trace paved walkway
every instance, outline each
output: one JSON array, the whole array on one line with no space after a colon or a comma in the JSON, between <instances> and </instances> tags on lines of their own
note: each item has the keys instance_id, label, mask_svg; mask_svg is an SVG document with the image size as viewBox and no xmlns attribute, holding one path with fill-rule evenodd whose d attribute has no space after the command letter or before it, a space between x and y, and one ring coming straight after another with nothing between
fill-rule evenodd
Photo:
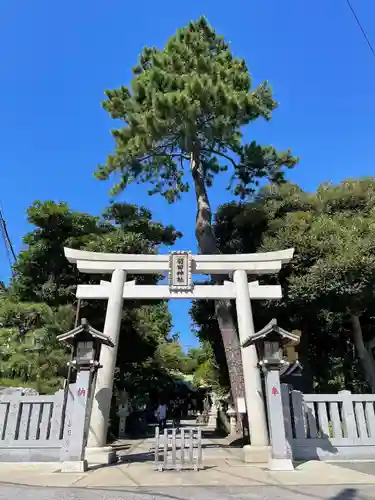
<instances>
[{"instance_id":1,"label":"paved walkway","mask_svg":"<svg viewBox=\"0 0 375 500\"><path fill-rule=\"evenodd\" d=\"M156 472L153 468L153 455L154 439L125 440L115 443L119 459L118 463L109 466L93 467L85 473L60 473L61 464L34 464L0 463L0 483L6 484L51 487L109 489L143 488L186 487L213 487L217 486L230 488L245 487L278 487L284 490L292 487L301 488L309 486L330 485L370 486L375 489L375 462L360 462L331 464L315 461L311 461L297 466L295 471L289 472L267 471L266 464L254 466L246 464L242 461L242 449L230 447L227 440L206 436L203 440L203 459L204 471L170 471ZM356 497L341 497L351 499Z\"/></svg>"},{"instance_id":2,"label":"paved walkway","mask_svg":"<svg viewBox=\"0 0 375 500\"><path fill-rule=\"evenodd\" d=\"M71 487L105 489L140 487L150 488L192 486L202 487L213 486L297 486L332 485L375 485L375 475L348 468L344 464L336 465L313 461L297 466L294 472L281 472L269 471L264 467L247 466L236 461L218 461L216 465L206 466L204 470L198 472L190 471L181 472L171 471L157 472L153 470L153 463L146 462L122 462L108 467L93 468L85 473L60 473L60 464L8 464L2 463L0 469L0 483L11 484L50 487Z\"/></svg>"},{"instance_id":3,"label":"paved walkway","mask_svg":"<svg viewBox=\"0 0 375 500\"><path fill-rule=\"evenodd\" d=\"M13 500L18 497L24 500L193 500L318 500L375 500L375 486L358 486L354 487L340 486L320 486L296 487L275 486L231 487L193 487L145 488L89 489L77 488L49 488L14 486L5 486L0 484L0 500Z\"/></svg>"},{"instance_id":4,"label":"paved walkway","mask_svg":"<svg viewBox=\"0 0 375 500\"><path fill-rule=\"evenodd\" d=\"M210 434L205 433L202 442L202 450L204 465L216 464L218 462L242 462L243 455L242 448L231 447L228 440L224 438L210 437ZM153 461L154 457L155 438L149 438L134 440L126 439L117 441L114 445L117 449L118 461L136 463Z\"/></svg>"},{"instance_id":5,"label":"paved walkway","mask_svg":"<svg viewBox=\"0 0 375 500\"><path fill-rule=\"evenodd\" d=\"M24 500L193 500L318 500L375 500L375 486L358 486L354 487L340 486L323 486L294 487L276 486L230 487L196 487L139 488L93 489L73 488L49 488L13 486L5 486L0 484L0 500L13 500L18 497Z\"/></svg>"}]
</instances>

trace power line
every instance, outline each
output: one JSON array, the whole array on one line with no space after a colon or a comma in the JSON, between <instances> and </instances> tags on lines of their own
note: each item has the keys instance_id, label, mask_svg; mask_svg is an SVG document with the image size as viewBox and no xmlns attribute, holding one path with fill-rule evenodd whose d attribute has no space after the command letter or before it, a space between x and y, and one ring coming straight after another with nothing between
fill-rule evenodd
<instances>
[{"instance_id":1,"label":"power line","mask_svg":"<svg viewBox=\"0 0 375 500\"><path fill-rule=\"evenodd\" d=\"M12 266L11 257L11 255L16 263L17 259L14 249L14 248L10 239L6 224L1 207L0 208L0 230L4 244L7 257L7 258L9 262L11 268Z\"/></svg>"},{"instance_id":2,"label":"power line","mask_svg":"<svg viewBox=\"0 0 375 500\"><path fill-rule=\"evenodd\" d=\"M12 267L11 255L9 249L7 242L6 236L4 230L3 223L2 225L2 220L0 217L0 230L1 234L4 244L6 256L10 267Z\"/></svg>"},{"instance_id":3,"label":"power line","mask_svg":"<svg viewBox=\"0 0 375 500\"><path fill-rule=\"evenodd\" d=\"M362 25L350 1L351 0L346 0L348 6L351 11L353 16L365 39L374 57L375 57L375 50L372 44L367 35L365 30Z\"/></svg>"}]
</instances>

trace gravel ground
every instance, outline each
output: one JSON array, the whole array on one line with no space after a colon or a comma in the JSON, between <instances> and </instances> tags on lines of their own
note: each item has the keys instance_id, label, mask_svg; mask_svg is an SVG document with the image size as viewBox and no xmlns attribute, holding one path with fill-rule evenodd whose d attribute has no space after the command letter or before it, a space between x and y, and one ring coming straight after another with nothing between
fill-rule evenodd
<instances>
[{"instance_id":1,"label":"gravel ground","mask_svg":"<svg viewBox=\"0 0 375 500\"><path fill-rule=\"evenodd\" d=\"M193 500L255 500L375 500L375 486L341 487L262 487L240 487L222 488L212 487L208 488L190 487L155 489L149 489L139 488L119 490L76 489L60 488L45 488L0 485L0 500L13 500L17 499L24 500Z\"/></svg>"}]
</instances>

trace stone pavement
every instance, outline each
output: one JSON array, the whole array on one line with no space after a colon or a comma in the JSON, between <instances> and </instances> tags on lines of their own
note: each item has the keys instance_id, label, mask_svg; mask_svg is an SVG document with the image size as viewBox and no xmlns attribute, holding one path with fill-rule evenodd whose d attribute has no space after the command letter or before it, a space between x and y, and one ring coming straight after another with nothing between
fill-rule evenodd
<instances>
[{"instance_id":1,"label":"stone pavement","mask_svg":"<svg viewBox=\"0 0 375 500\"><path fill-rule=\"evenodd\" d=\"M261 487L268 486L279 487L293 486L298 487L324 485L350 485L351 487L363 485L375 485L375 475L348 468L344 464L336 465L313 461L299 465L294 472L283 472L269 471L264 467L255 467L228 460L224 461L219 460L215 465L213 460L210 465L200 472L188 471L182 472L170 471L158 472L154 471L151 462L124 462L110 466L94 468L85 473L59 473L60 464L8 464L2 463L0 469L0 483L32 486L107 489L180 487L226 487Z\"/></svg>"},{"instance_id":2,"label":"stone pavement","mask_svg":"<svg viewBox=\"0 0 375 500\"><path fill-rule=\"evenodd\" d=\"M357 487L361 485L370 485L375 490L375 462L346 462L331 464L315 461L306 462L297 466L295 471L289 472L268 471L265 464L250 465L242 462L242 449L230 447L226 440L209 437L203 437L203 461L204 469L198 472L190 471L169 471L157 472L153 470L153 455L154 439L125 440L115 443L119 460L116 464L101 467L95 466L85 473L60 473L61 464L30 464L0 463L0 484L26 485L35 487L100 489L123 490L127 488L146 488L150 489L170 487L177 488L204 488L208 487L233 488L243 487L262 488L285 488L295 487L299 490L306 486L331 485ZM337 500L352 500L357 497L337 497ZM375 498L374 494L368 498Z\"/></svg>"},{"instance_id":3,"label":"stone pavement","mask_svg":"<svg viewBox=\"0 0 375 500\"><path fill-rule=\"evenodd\" d=\"M213 460L214 463L221 461L232 460L242 462L242 457L243 455L242 448L238 447L238 448L230 446L228 440L224 438L210 437L210 433L205 433L202 439L203 459L205 463L209 465ZM114 447L116 447L118 456L120 461L137 462L153 461L154 454L155 439L150 437L145 439L132 440L128 439L120 440L114 443Z\"/></svg>"},{"instance_id":4,"label":"stone pavement","mask_svg":"<svg viewBox=\"0 0 375 500\"><path fill-rule=\"evenodd\" d=\"M14 500L14 498L22 498L22 500L193 500L240 500L373 500L375 496L375 487L371 486L342 487L338 486L327 486L323 487L315 486L294 488L282 486L276 487L272 486L234 487L180 487L158 488L133 488L111 489L49 488L10 486L4 486L0 484L0 500Z\"/></svg>"}]
</instances>

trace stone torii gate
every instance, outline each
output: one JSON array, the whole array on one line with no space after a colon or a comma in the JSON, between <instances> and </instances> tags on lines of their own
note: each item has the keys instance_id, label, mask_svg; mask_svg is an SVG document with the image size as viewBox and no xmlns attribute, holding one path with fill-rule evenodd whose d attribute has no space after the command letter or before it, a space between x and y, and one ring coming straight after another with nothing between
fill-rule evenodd
<instances>
[{"instance_id":1,"label":"stone torii gate","mask_svg":"<svg viewBox=\"0 0 375 500\"><path fill-rule=\"evenodd\" d=\"M103 334L111 339L115 347L111 349L103 345L100 356L100 363L103 367L98 372L93 400L86 456L90 462L103 463L110 462L113 457L112 448L106 446L106 438L121 320L123 300L146 299L235 299L237 311L239 335L241 346L254 332L251 300L280 299L283 295L280 285L260 285L258 281L248 282L248 274L258 275L279 273L283 263L288 263L293 257L294 249L253 254L215 255L192 255L191 252L178 251L163 255L148 255L100 253L64 248L65 255L69 262L76 264L78 271L93 274L112 274L111 282L103 281L96 285L78 285L76 296L81 299L102 299L108 301ZM245 400L248 416L252 449L268 446L268 435L263 394L256 347L253 345L241 351L244 372ZM137 285L135 281L126 282L127 272L133 275L142 274L168 273L169 285ZM193 283L192 274L227 274L233 276L233 281L226 281L221 285L202 285Z\"/></svg>"}]
</instances>

